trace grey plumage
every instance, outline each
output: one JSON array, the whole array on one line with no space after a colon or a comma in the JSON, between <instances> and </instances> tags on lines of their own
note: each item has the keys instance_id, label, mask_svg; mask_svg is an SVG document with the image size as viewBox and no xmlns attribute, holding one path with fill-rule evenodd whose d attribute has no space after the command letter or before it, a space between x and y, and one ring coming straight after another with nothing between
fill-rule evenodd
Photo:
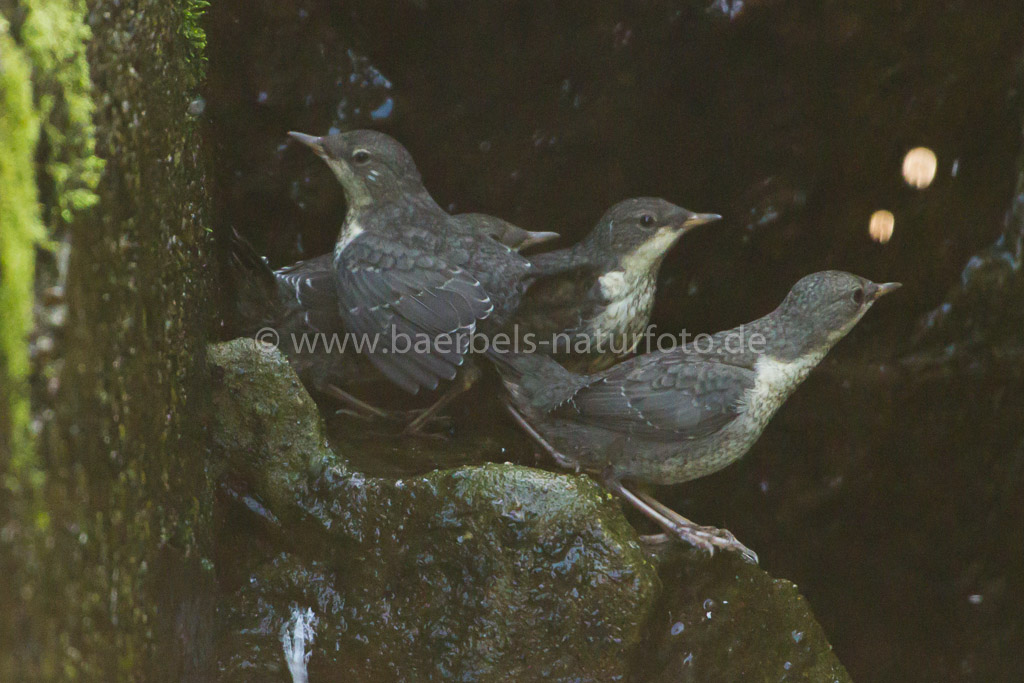
<instances>
[{"instance_id":1,"label":"grey plumage","mask_svg":"<svg viewBox=\"0 0 1024 683\"><path fill-rule=\"evenodd\" d=\"M439 379L451 379L461 363L467 336L484 319L491 326L504 323L526 284L519 283L530 264L514 251L555 238L557 233L528 231L496 217L479 214L448 215L429 197L409 152L389 137L372 131L358 131L322 138L293 134L318 152L341 179L350 207L344 226L361 234L369 226L368 235L343 246L345 270L338 270L338 250L274 271L237 235L233 246L236 282L242 283L238 306L246 335L266 326L277 330L285 350L307 385L344 387L375 382L381 376L370 367L368 358L392 381L413 393L421 387L435 388ZM296 353L288 343L292 337L323 332L341 338L347 333L377 336L378 354L360 354L336 347L332 353ZM452 335L452 352L389 354L393 331L410 337ZM355 150L373 155L367 166L354 170L329 154L342 155ZM486 288L501 285L496 308Z\"/></svg>"},{"instance_id":2,"label":"grey plumage","mask_svg":"<svg viewBox=\"0 0 1024 683\"><path fill-rule=\"evenodd\" d=\"M334 259L341 316L350 332L377 341L375 350L367 355L376 367L397 385L412 393L437 387L440 380L452 380L463 362L470 337L478 331L494 332L508 321L529 281L531 265L523 256L442 210L425 189L410 155L397 141L377 131L354 131L317 138L295 135L321 156L342 184L349 208L340 233Z\"/></svg>"},{"instance_id":3,"label":"grey plumage","mask_svg":"<svg viewBox=\"0 0 1024 683\"><path fill-rule=\"evenodd\" d=\"M662 484L680 483L710 474L735 461L750 449L776 411L836 342L848 333L878 297L898 287L895 283L880 285L844 272L827 271L802 278L775 311L749 324L712 335L710 343L642 355L595 374L576 375L543 356L502 356L493 354L517 415L546 443L558 461L599 475L606 485L625 496L664 527L680 533L685 524L670 519L624 487L622 481ZM733 539L724 546L736 548L739 544Z\"/></svg>"},{"instance_id":4,"label":"grey plumage","mask_svg":"<svg viewBox=\"0 0 1024 683\"><path fill-rule=\"evenodd\" d=\"M236 291L234 318L230 331L237 336L255 336L263 329L274 329L282 351L306 386L321 392L333 393L333 386L351 390L380 381L380 377L369 362L359 354L334 344L329 354L324 343L328 338L319 339L314 349L300 348L299 343L311 342L318 335L336 335L339 340L346 331L338 306L332 254L326 254L273 270L236 231L231 242L230 276Z\"/></svg>"},{"instance_id":5,"label":"grey plumage","mask_svg":"<svg viewBox=\"0 0 1024 683\"><path fill-rule=\"evenodd\" d=\"M571 247L531 256L537 280L528 290L515 317L519 336L530 334L543 345L539 350L543 353L556 354L560 361L577 370L593 372L609 366L617 358L631 353L650 321L658 272L665 255L682 235L697 226L721 218L714 214L697 214L658 198L636 198L619 202L606 212L586 238ZM585 354L574 350L582 347L590 348Z\"/></svg>"}]
</instances>

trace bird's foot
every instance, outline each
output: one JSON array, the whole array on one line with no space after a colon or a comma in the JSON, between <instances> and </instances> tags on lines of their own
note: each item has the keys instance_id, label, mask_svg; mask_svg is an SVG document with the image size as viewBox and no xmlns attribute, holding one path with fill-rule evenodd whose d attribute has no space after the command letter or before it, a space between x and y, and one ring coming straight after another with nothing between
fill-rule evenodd
<instances>
[{"instance_id":1,"label":"bird's foot","mask_svg":"<svg viewBox=\"0 0 1024 683\"><path fill-rule=\"evenodd\" d=\"M406 426L402 432L403 436L438 438L445 438L440 434L426 432L425 428L440 421L445 429L450 428L452 419L440 412L456 399L471 388L478 380L482 373L475 365L469 364L460 372L455 383L448 387L442 395L430 406L423 410L410 422Z\"/></svg>"},{"instance_id":2,"label":"bird's foot","mask_svg":"<svg viewBox=\"0 0 1024 683\"><path fill-rule=\"evenodd\" d=\"M451 417L447 415L437 414L437 411L432 411L433 406L424 409L409 411L403 414L401 421L404 425L401 432L402 437L447 440L448 436L447 432L451 429L453 422Z\"/></svg>"},{"instance_id":3,"label":"bird's foot","mask_svg":"<svg viewBox=\"0 0 1024 683\"><path fill-rule=\"evenodd\" d=\"M727 530L696 524L643 491L635 492L626 487L615 477L613 472L606 472L602 477L602 482L607 488L625 499L670 535L684 541L713 555L716 548L731 550L739 553L747 561L757 565L758 557L754 552L738 541L732 533ZM648 536L645 540L649 543L653 540Z\"/></svg>"},{"instance_id":4,"label":"bird's foot","mask_svg":"<svg viewBox=\"0 0 1024 683\"><path fill-rule=\"evenodd\" d=\"M759 559L756 553L737 540L735 536L728 530L709 526L689 525L678 525L673 522L673 528L670 533L666 533L641 537L642 542L649 545L657 545L670 542L676 538L707 552L713 556L716 548L739 553L744 560L752 564L758 564Z\"/></svg>"},{"instance_id":5,"label":"bird's foot","mask_svg":"<svg viewBox=\"0 0 1024 683\"><path fill-rule=\"evenodd\" d=\"M326 384L320 387L321 391L342 403L344 407L337 409L335 414L341 414L361 419L372 420L376 419L385 420L389 417L390 413L358 398L333 384Z\"/></svg>"},{"instance_id":6,"label":"bird's foot","mask_svg":"<svg viewBox=\"0 0 1024 683\"><path fill-rule=\"evenodd\" d=\"M556 450L552 449L548 454L559 466L565 469L571 470L578 474L581 472L581 465L576 461Z\"/></svg>"},{"instance_id":7,"label":"bird's foot","mask_svg":"<svg viewBox=\"0 0 1024 683\"><path fill-rule=\"evenodd\" d=\"M345 407L335 410L335 414L378 425L382 428L387 428L393 434L396 430L403 436L419 438L442 439L448 438L443 433L451 427L452 421L450 417L443 415L435 415L421 420L424 410L392 411L382 411L378 413L369 413Z\"/></svg>"},{"instance_id":8,"label":"bird's foot","mask_svg":"<svg viewBox=\"0 0 1024 683\"><path fill-rule=\"evenodd\" d=\"M406 436L441 439L446 437L441 432L451 427L451 417L437 414L437 404L424 409L405 411L390 411L379 408L356 397L333 385L323 386L323 391L341 402L343 406L335 411L336 414L372 422L379 422L403 426L402 434Z\"/></svg>"}]
</instances>

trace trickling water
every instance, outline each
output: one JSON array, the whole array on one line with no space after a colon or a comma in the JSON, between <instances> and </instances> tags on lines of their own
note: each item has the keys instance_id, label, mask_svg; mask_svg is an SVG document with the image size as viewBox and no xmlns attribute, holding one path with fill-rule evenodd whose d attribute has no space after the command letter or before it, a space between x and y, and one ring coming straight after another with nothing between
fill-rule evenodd
<instances>
[{"instance_id":1,"label":"trickling water","mask_svg":"<svg viewBox=\"0 0 1024 683\"><path fill-rule=\"evenodd\" d=\"M293 683L308 683L308 677L307 666L312 652L311 648L314 640L317 618L311 608L304 609L293 605L290 619L285 623L281 630L281 638L285 658Z\"/></svg>"},{"instance_id":2,"label":"trickling water","mask_svg":"<svg viewBox=\"0 0 1024 683\"><path fill-rule=\"evenodd\" d=\"M663 264L654 318L662 330L698 333L732 327L770 311L799 277L823 268L839 268L905 287L875 309L792 397L745 460L712 477L664 492L663 500L700 522L728 527L760 554L764 568L797 581L855 680L996 680L1024 646L1024 548L1021 537L1024 457L1021 305L1011 295L1020 244L1001 238L1014 197L1021 114L1019 71L1024 6L1017 2L771 2L719 3L733 18L705 12L709 2L592 3L584 17L553 3L399 3L303 1L287 9L268 1L215 3L211 9L208 114L215 143L221 213L278 266L331 250L344 212L343 198L327 168L313 155L285 143L285 131L380 127L410 147L428 187L443 207L496 214L536 230L558 230L570 241L580 238L610 204L629 195L659 195L695 210L722 213L723 221L686 237ZM443 445L351 440L364 428L339 421L333 430L367 469L390 472L455 464ZM455 435L492 439L494 459L527 458L530 449L503 421L492 397L477 395L456 413ZM919 146L933 152L938 169L925 188L910 187L901 172L906 154ZM868 232L875 211L891 212L893 223Z\"/></svg>"}]
</instances>

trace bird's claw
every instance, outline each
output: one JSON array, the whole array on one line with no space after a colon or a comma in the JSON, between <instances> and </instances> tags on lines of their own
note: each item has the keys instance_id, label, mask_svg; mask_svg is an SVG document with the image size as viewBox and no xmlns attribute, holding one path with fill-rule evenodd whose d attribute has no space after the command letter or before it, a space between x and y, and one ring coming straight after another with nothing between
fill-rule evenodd
<instances>
[{"instance_id":1,"label":"bird's claw","mask_svg":"<svg viewBox=\"0 0 1024 683\"><path fill-rule=\"evenodd\" d=\"M416 419L424 412L420 410L402 411L388 411L382 415L372 414L354 408L340 408L335 410L334 414L368 422L402 425L401 435L406 437L425 438L444 440L448 437L441 432L450 428L453 420L447 415L433 415L419 421ZM428 428L437 431L427 431Z\"/></svg>"},{"instance_id":2,"label":"bird's claw","mask_svg":"<svg viewBox=\"0 0 1024 683\"><path fill-rule=\"evenodd\" d=\"M716 548L738 552L744 560L752 564L758 564L758 555L743 544L728 530L707 526L680 527L676 528L676 535L681 539L713 555Z\"/></svg>"},{"instance_id":3,"label":"bird's claw","mask_svg":"<svg viewBox=\"0 0 1024 683\"><path fill-rule=\"evenodd\" d=\"M578 474L581 470L579 463L561 453L556 451L552 451L551 454L552 459L556 462L556 464L565 469L573 470Z\"/></svg>"},{"instance_id":4,"label":"bird's claw","mask_svg":"<svg viewBox=\"0 0 1024 683\"><path fill-rule=\"evenodd\" d=\"M746 562L757 565L759 561L757 554L736 539L734 535L727 530L708 526L688 526L680 525L673 528L672 534L665 533L641 536L641 542L649 546L662 545L671 541L673 537L683 541L713 556L716 548L737 552Z\"/></svg>"},{"instance_id":5,"label":"bird's claw","mask_svg":"<svg viewBox=\"0 0 1024 683\"><path fill-rule=\"evenodd\" d=\"M425 431L423 427L417 427L415 428L407 427L400 432L402 437L410 438L427 439L439 441L447 441L450 437L443 433Z\"/></svg>"}]
</instances>

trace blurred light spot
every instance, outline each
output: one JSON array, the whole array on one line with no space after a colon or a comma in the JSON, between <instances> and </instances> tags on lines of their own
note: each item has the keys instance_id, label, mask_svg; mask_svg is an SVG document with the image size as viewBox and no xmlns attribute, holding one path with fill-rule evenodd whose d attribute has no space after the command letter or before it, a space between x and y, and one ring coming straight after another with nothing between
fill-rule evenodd
<instances>
[{"instance_id":1,"label":"blurred light spot","mask_svg":"<svg viewBox=\"0 0 1024 683\"><path fill-rule=\"evenodd\" d=\"M968 597L968 601L973 605L980 605L983 601L983 595L979 594L973 594Z\"/></svg>"},{"instance_id":2,"label":"blurred light spot","mask_svg":"<svg viewBox=\"0 0 1024 683\"><path fill-rule=\"evenodd\" d=\"M903 161L902 173L906 182L913 187L920 189L927 188L934 180L937 168L937 158L933 151L924 147L920 147L909 150Z\"/></svg>"},{"instance_id":3,"label":"blurred light spot","mask_svg":"<svg viewBox=\"0 0 1024 683\"><path fill-rule=\"evenodd\" d=\"M685 627L684 622L675 622L670 629L671 635L675 636L678 635L684 631Z\"/></svg>"},{"instance_id":4,"label":"blurred light spot","mask_svg":"<svg viewBox=\"0 0 1024 683\"><path fill-rule=\"evenodd\" d=\"M372 111L370 115L373 120L377 121L389 118L393 112L394 102L392 98L388 97L378 108Z\"/></svg>"},{"instance_id":5,"label":"blurred light spot","mask_svg":"<svg viewBox=\"0 0 1024 683\"><path fill-rule=\"evenodd\" d=\"M888 242L891 238L894 231L894 216L889 210L878 210L873 213L870 219L869 228L869 233L872 239L883 244Z\"/></svg>"}]
</instances>

